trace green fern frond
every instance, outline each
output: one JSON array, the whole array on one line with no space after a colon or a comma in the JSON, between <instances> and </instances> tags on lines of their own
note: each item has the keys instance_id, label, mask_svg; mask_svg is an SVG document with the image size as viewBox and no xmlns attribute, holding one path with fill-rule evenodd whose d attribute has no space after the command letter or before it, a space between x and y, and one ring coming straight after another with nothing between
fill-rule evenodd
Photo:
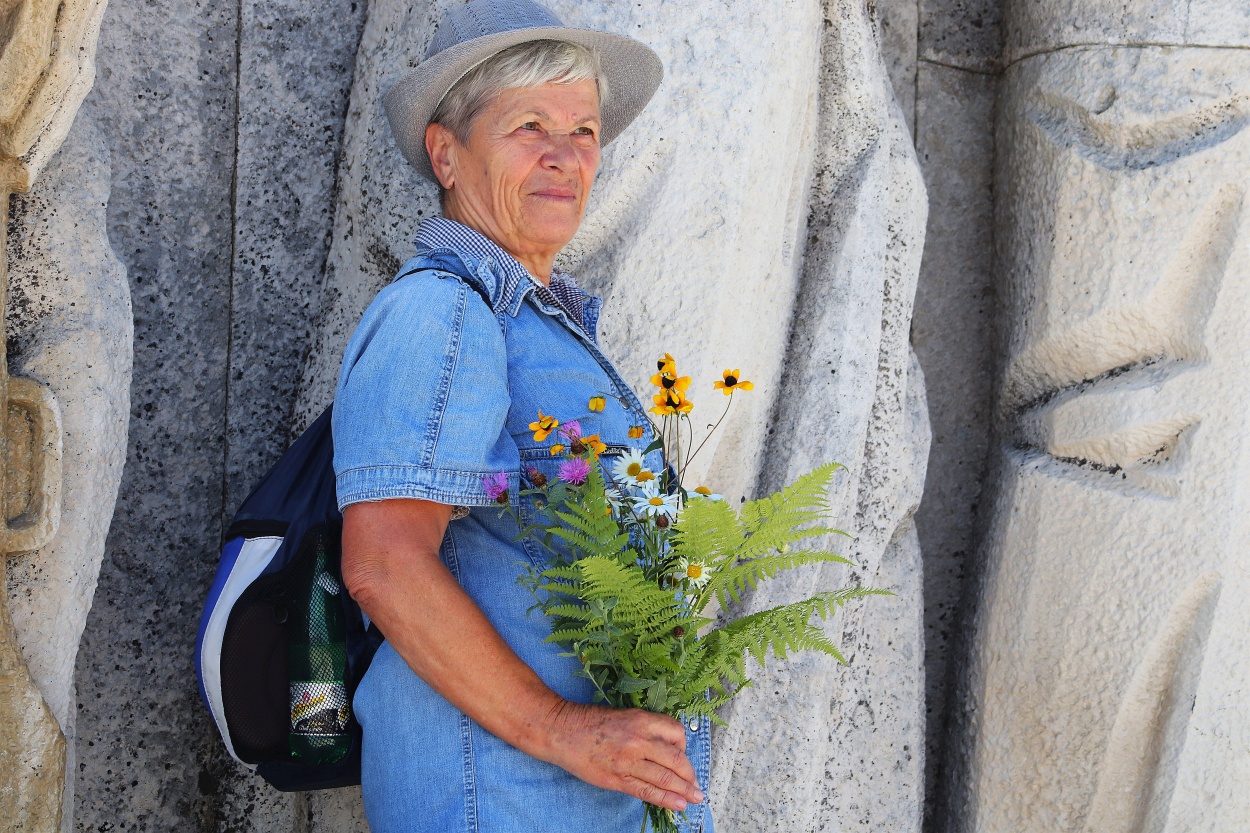
<instances>
[{"instance_id":1,"label":"green fern frond","mask_svg":"<svg viewBox=\"0 0 1250 833\"><path fill-rule=\"evenodd\" d=\"M674 554L702 564L714 566L733 559L738 548L742 542L745 532L732 508L727 501L719 500L698 499L690 501L683 511L679 523L675 528L672 541Z\"/></svg>"},{"instance_id":2,"label":"green fern frond","mask_svg":"<svg viewBox=\"0 0 1250 833\"><path fill-rule=\"evenodd\" d=\"M755 588L760 581L772 578L783 571L815 563L826 562L852 564L849 560L833 552L800 550L787 552L782 554L764 555L723 568L712 573L708 583L700 593L696 606L701 608L715 595L722 608L727 608L731 602L740 602L742 594L748 588Z\"/></svg>"},{"instance_id":3,"label":"green fern frond","mask_svg":"<svg viewBox=\"0 0 1250 833\"><path fill-rule=\"evenodd\" d=\"M738 558L751 558L810 537L837 532L830 528L819 526L812 528L829 513L828 492L833 475L843 466L836 463L830 463L817 468L775 494L744 504L739 516L748 538L737 550Z\"/></svg>"}]
</instances>

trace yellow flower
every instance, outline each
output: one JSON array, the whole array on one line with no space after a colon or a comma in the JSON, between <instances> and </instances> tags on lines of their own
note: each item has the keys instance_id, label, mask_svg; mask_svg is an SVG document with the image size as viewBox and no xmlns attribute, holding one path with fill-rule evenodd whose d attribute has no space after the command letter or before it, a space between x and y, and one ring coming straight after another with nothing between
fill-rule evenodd
<instances>
[{"instance_id":1,"label":"yellow flower","mask_svg":"<svg viewBox=\"0 0 1250 833\"><path fill-rule=\"evenodd\" d=\"M753 383L749 381L741 379L739 369L727 370L723 371L723 381L718 381L714 382L714 389L723 390L725 395L731 395L734 390L743 390L748 391L753 389Z\"/></svg>"},{"instance_id":2,"label":"yellow flower","mask_svg":"<svg viewBox=\"0 0 1250 833\"><path fill-rule=\"evenodd\" d=\"M675 360L667 351L657 362L657 368L660 374L668 373L676 376L675 365Z\"/></svg>"},{"instance_id":3,"label":"yellow flower","mask_svg":"<svg viewBox=\"0 0 1250 833\"><path fill-rule=\"evenodd\" d=\"M634 439L642 438L644 431L643 426L636 426L638 425L629 427L628 434L629 438Z\"/></svg>"},{"instance_id":4,"label":"yellow flower","mask_svg":"<svg viewBox=\"0 0 1250 833\"><path fill-rule=\"evenodd\" d=\"M591 412L602 412L606 405L606 401L605 397L596 395L590 398L588 405Z\"/></svg>"},{"instance_id":5,"label":"yellow flower","mask_svg":"<svg viewBox=\"0 0 1250 833\"><path fill-rule=\"evenodd\" d=\"M542 414L541 410L538 411L538 420L529 424L529 429L534 432L534 442L544 442L553 430L558 427L559 422L555 417Z\"/></svg>"},{"instance_id":6,"label":"yellow flower","mask_svg":"<svg viewBox=\"0 0 1250 833\"><path fill-rule=\"evenodd\" d=\"M655 405L651 410L652 412L666 415L687 414L693 409L693 403L679 390L675 388L659 392L652 398Z\"/></svg>"},{"instance_id":7,"label":"yellow flower","mask_svg":"<svg viewBox=\"0 0 1250 833\"><path fill-rule=\"evenodd\" d=\"M596 455L602 454L607 448L606 444L601 441L599 435L595 434L589 436L581 437L580 441Z\"/></svg>"},{"instance_id":8,"label":"yellow flower","mask_svg":"<svg viewBox=\"0 0 1250 833\"><path fill-rule=\"evenodd\" d=\"M565 445L557 443L552 445L549 450L551 455L555 456L559 454L565 450Z\"/></svg>"},{"instance_id":9,"label":"yellow flower","mask_svg":"<svg viewBox=\"0 0 1250 833\"><path fill-rule=\"evenodd\" d=\"M674 373L662 372L654 375L651 379L651 384L662 390L675 390L679 392L684 392L689 386L691 381L691 377L677 377Z\"/></svg>"}]
</instances>

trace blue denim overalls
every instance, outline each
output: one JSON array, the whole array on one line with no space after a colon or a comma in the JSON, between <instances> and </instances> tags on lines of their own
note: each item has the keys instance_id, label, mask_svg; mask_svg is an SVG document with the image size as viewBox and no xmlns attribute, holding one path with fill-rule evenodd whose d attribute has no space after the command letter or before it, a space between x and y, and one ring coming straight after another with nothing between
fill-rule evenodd
<instances>
[{"instance_id":1,"label":"blue denim overalls","mask_svg":"<svg viewBox=\"0 0 1250 833\"><path fill-rule=\"evenodd\" d=\"M417 238L418 253L399 273L420 269L385 288L367 310L347 346L335 400L333 427L339 505L393 498L414 498L470 507L468 516L451 522L442 543L440 557L514 651L559 695L574 702L593 702L593 684L574 674L581 666L547 641L550 625L540 612L527 613L535 599L515 581L527 564L543 565L548 557L538 541L515 542L518 524L488 498L481 479L492 472L506 472L513 501L533 469L554 480L558 463L528 427L542 413L580 421L584 434L599 434L611 456L652 441L649 426L641 439L629 439L629 428L648 425L640 402L595 344L599 300L582 294L582 321L575 321L553 294L487 238L441 217L423 222ZM353 706L364 729L363 792L371 833L637 833L642 821L642 803L626 795L594 787L497 739L443 700L384 643L356 693ZM707 719L687 726L687 752L704 793L708 793L709 729ZM706 801L688 808L688 833L713 832ZM592 412L587 403L597 393L608 398L603 412ZM527 520L535 510L529 497L518 506Z\"/></svg>"}]
</instances>

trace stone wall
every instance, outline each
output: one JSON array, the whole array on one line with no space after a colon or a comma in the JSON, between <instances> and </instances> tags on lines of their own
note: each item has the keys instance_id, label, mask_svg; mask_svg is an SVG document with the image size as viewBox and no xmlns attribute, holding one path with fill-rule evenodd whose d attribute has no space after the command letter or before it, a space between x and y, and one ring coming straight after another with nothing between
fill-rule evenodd
<instances>
[{"instance_id":1,"label":"stone wall","mask_svg":"<svg viewBox=\"0 0 1250 833\"><path fill-rule=\"evenodd\" d=\"M982 539L964 623L936 819L940 830L1225 831L1244 827L1246 691L1244 603L1247 546L1245 417L1247 258L1244 202L1250 18L1242 3L1007 2L1004 11L1004 66L996 127L995 198L996 277L1001 306L994 427Z\"/></svg>"},{"instance_id":2,"label":"stone wall","mask_svg":"<svg viewBox=\"0 0 1250 833\"><path fill-rule=\"evenodd\" d=\"M1246 257L1241 167L1246 161L1250 17L1231 1L823 0L553 3L567 21L633 33L659 50L669 73L657 99L607 153L585 225L560 261L607 301L602 340L638 387L655 353L670 349L699 380L740 364L759 385L718 439L700 474L733 499L775 486L829 457L848 464L835 496L857 569L807 571L752 597L755 606L851 579L893 588L898 598L867 602L836 623L850 668L806 658L767 668L717 739L713 795L720 830L1231 830L1245 817L1244 690L1245 481ZM281 795L228 759L196 696L190 646L226 521L258 476L329 397L344 342L362 308L410 253L413 227L437 202L394 151L377 97L424 49L446 0L352 2L113 0L101 33L96 87L69 131L92 65L83 53L56 53L77 71L28 163L42 178L13 204L9 371L44 383L62 403L65 458L63 537L11 562L9 601L20 664L65 736L80 831L366 831L357 790ZM103 541L130 409L124 473L106 548ZM675 314L686 328L659 336L652 323ZM73 674L73 642L96 589Z\"/></svg>"},{"instance_id":3,"label":"stone wall","mask_svg":"<svg viewBox=\"0 0 1250 833\"><path fill-rule=\"evenodd\" d=\"M129 442L123 481L94 605L78 659L78 830L287 830L307 813L303 797L277 793L230 763L196 692L192 661L194 635L227 520L254 480L285 446L328 241L335 171L364 4L146 2L112 3L101 33L97 83L88 103L112 152L112 187L107 214L108 237L128 270L134 307L135 349Z\"/></svg>"}]
</instances>

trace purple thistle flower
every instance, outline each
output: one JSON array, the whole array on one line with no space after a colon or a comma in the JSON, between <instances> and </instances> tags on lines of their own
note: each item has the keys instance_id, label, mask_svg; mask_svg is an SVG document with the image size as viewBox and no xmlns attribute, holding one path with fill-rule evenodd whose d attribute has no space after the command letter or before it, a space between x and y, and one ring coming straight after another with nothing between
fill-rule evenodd
<instances>
[{"instance_id":1,"label":"purple thistle flower","mask_svg":"<svg viewBox=\"0 0 1250 833\"><path fill-rule=\"evenodd\" d=\"M570 420L560 426L559 431L570 443L579 439L582 437L582 429L578 420Z\"/></svg>"},{"instance_id":2,"label":"purple thistle flower","mask_svg":"<svg viewBox=\"0 0 1250 833\"><path fill-rule=\"evenodd\" d=\"M508 488L508 478L506 472L495 472L482 478L482 484L488 497L493 501L499 501L500 497L507 494Z\"/></svg>"},{"instance_id":3,"label":"purple thistle flower","mask_svg":"<svg viewBox=\"0 0 1250 833\"><path fill-rule=\"evenodd\" d=\"M559 465L558 472L559 478L574 485L582 485L586 480L590 471L590 463L584 458L570 458Z\"/></svg>"}]
</instances>

